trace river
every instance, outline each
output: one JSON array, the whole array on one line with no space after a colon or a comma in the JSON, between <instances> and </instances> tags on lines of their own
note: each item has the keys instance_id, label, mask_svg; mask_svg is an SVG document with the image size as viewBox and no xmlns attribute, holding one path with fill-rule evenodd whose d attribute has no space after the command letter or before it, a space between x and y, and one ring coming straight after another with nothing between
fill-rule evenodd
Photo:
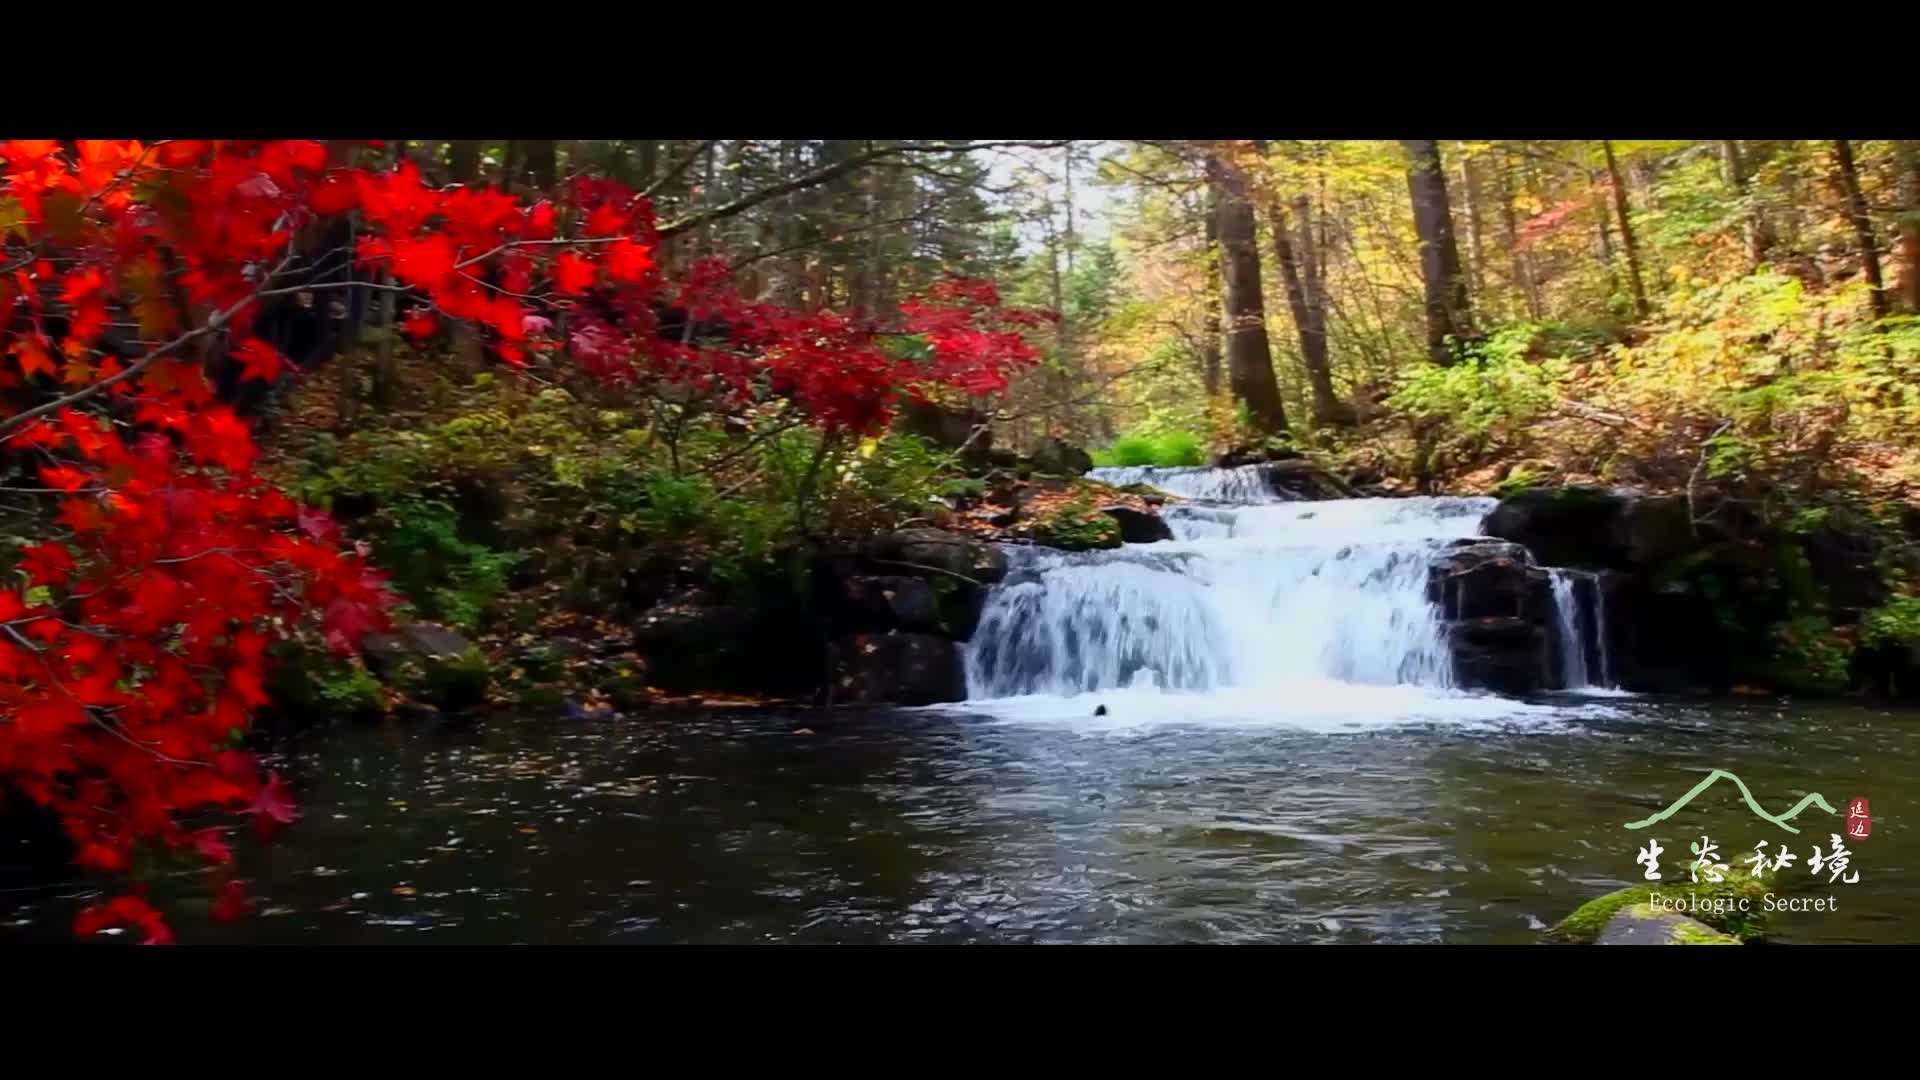
<instances>
[{"instance_id":1,"label":"river","mask_svg":"<svg viewBox=\"0 0 1920 1080\"><path fill-rule=\"evenodd\" d=\"M1646 878L1636 855L1655 840L1662 883L1684 885L1703 835L1732 874L1745 874L1756 843L1796 858L1765 876L1778 897L1833 898L1830 909L1776 915L1772 938L1785 943L1911 942L1920 786L1920 716L1849 704L1767 700L1687 701L1628 695L1608 688L1604 653L1562 664L1564 691L1518 700L1457 689L1425 590L1425 559L1476 529L1487 500L1363 500L1288 504L1246 486L1244 475L1197 470L1150 479L1210 501L1169 511L1176 540L1079 555L1018 551L967 652L970 701L952 706L834 714L666 713L621 721L495 716L470 733L397 726L310 732L284 756L304 817L274 844L243 849L240 866L263 910L232 927L210 924L188 878L160 883L182 942L593 942L1526 943L1585 900ZM1802 812L1792 833L1753 814L1726 781L1650 829L1625 827L1665 808L1716 768L1735 774L1771 814L1817 791L1840 813ZM29 939L59 935L79 890L39 887L0 898L6 934ZM1848 840L1850 884L1809 865L1858 796L1871 803L1872 835ZM1605 613L1565 611L1560 632L1577 636ZM1555 574L1555 596L1574 596L1567 574Z\"/></svg>"}]
</instances>

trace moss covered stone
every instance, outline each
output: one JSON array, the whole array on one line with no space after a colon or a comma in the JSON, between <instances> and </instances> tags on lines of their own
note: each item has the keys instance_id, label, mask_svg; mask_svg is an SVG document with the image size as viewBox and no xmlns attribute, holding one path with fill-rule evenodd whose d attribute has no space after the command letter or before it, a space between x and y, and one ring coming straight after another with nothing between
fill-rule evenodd
<instances>
[{"instance_id":1,"label":"moss covered stone","mask_svg":"<svg viewBox=\"0 0 1920 1080\"><path fill-rule=\"evenodd\" d=\"M1634 886L1599 897L1579 907L1547 932L1546 941L1561 944L1593 944L1616 914L1628 908L1651 915L1676 910L1742 943L1763 937L1765 913L1760 899L1768 890L1764 883L1745 874L1730 874L1724 882L1683 882ZM1662 899L1657 910L1651 902L1656 892Z\"/></svg>"}]
</instances>

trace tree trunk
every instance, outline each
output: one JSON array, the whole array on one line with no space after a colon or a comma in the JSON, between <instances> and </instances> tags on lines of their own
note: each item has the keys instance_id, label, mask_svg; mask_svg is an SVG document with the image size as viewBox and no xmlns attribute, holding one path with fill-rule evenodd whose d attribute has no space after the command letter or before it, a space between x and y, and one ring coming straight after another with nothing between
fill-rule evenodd
<instances>
[{"instance_id":1,"label":"tree trunk","mask_svg":"<svg viewBox=\"0 0 1920 1080\"><path fill-rule=\"evenodd\" d=\"M1610 140L1603 140L1603 150L1612 188L1614 206L1618 219L1623 250L1627 266L1630 286L1637 314L1642 320L1650 315L1650 308L1643 285L1637 246L1630 219L1628 198L1622 174L1615 157Z\"/></svg>"},{"instance_id":2,"label":"tree trunk","mask_svg":"<svg viewBox=\"0 0 1920 1080\"><path fill-rule=\"evenodd\" d=\"M1729 184L1746 205L1743 215L1743 231L1751 266L1756 269L1765 263L1776 240L1763 208L1753 200L1748 163L1737 140L1723 140L1721 144L1723 169Z\"/></svg>"},{"instance_id":3,"label":"tree trunk","mask_svg":"<svg viewBox=\"0 0 1920 1080\"><path fill-rule=\"evenodd\" d=\"M1499 178L1504 240L1510 263L1510 273L1514 287L1522 291L1525 298L1529 318L1537 323L1542 315L1539 293L1527 256L1519 244L1517 215L1514 198L1511 155L1503 152L1500 164Z\"/></svg>"},{"instance_id":4,"label":"tree trunk","mask_svg":"<svg viewBox=\"0 0 1920 1080\"><path fill-rule=\"evenodd\" d=\"M551 191L557 184L558 172L556 140L529 140L525 143L527 174L534 187L543 192Z\"/></svg>"},{"instance_id":5,"label":"tree trunk","mask_svg":"<svg viewBox=\"0 0 1920 1080\"><path fill-rule=\"evenodd\" d=\"M1478 173L1474 166L1474 158L1462 150L1460 168L1463 196L1463 209L1469 241L1468 249L1472 291L1484 307L1485 293L1483 222L1479 212L1480 192Z\"/></svg>"},{"instance_id":6,"label":"tree trunk","mask_svg":"<svg viewBox=\"0 0 1920 1080\"><path fill-rule=\"evenodd\" d=\"M1429 354L1435 364L1448 366L1457 360L1456 347L1474 338L1469 299L1451 221L1445 178L1435 140L1402 140L1402 145L1411 158L1408 180L1419 243L1424 290Z\"/></svg>"},{"instance_id":7,"label":"tree trunk","mask_svg":"<svg viewBox=\"0 0 1920 1080\"><path fill-rule=\"evenodd\" d=\"M645 190L655 181L658 171L658 154L659 142L652 140L638 140L637 161L638 183L641 190Z\"/></svg>"},{"instance_id":8,"label":"tree trunk","mask_svg":"<svg viewBox=\"0 0 1920 1080\"><path fill-rule=\"evenodd\" d=\"M449 144L449 179L451 183L472 186L479 180L482 151L482 143L477 140L455 140Z\"/></svg>"},{"instance_id":9,"label":"tree trunk","mask_svg":"<svg viewBox=\"0 0 1920 1080\"><path fill-rule=\"evenodd\" d=\"M1344 412L1332 386L1323 307L1314 285L1325 280L1318 272L1311 200L1304 194L1295 198L1294 209L1299 225L1298 248L1289 233L1286 210L1277 197L1267 203L1272 241L1293 319L1301 344L1301 355L1311 394L1313 423L1319 427L1352 420L1350 411ZM1264 156L1264 143L1255 143Z\"/></svg>"},{"instance_id":10,"label":"tree trunk","mask_svg":"<svg viewBox=\"0 0 1920 1080\"><path fill-rule=\"evenodd\" d=\"M1266 326L1254 211L1245 176L1237 166L1218 154L1208 154L1205 170L1218 212L1218 234L1221 240L1226 321L1226 350L1229 382L1235 397L1245 405L1252 430L1263 435L1285 435L1287 424L1272 366Z\"/></svg>"},{"instance_id":11,"label":"tree trunk","mask_svg":"<svg viewBox=\"0 0 1920 1080\"><path fill-rule=\"evenodd\" d=\"M1899 231L1900 260L1898 264L1899 292L1906 310L1910 313L1920 313L1920 145L1909 139L1895 142L1898 192L1900 206Z\"/></svg>"},{"instance_id":12,"label":"tree trunk","mask_svg":"<svg viewBox=\"0 0 1920 1080\"><path fill-rule=\"evenodd\" d=\"M1884 291L1873 227L1859 182L1850 142L1843 139L1832 143L1838 171L1838 180L1845 196L1860 258L1864 277L1870 287L1870 306L1875 319L1885 318L1889 313L1888 301Z\"/></svg>"},{"instance_id":13,"label":"tree trunk","mask_svg":"<svg viewBox=\"0 0 1920 1080\"><path fill-rule=\"evenodd\" d=\"M1218 284L1221 280L1222 269L1219 254L1219 240L1217 202L1210 187L1205 224L1206 252L1206 283L1205 290L1207 298L1201 358L1203 383L1209 404L1220 394L1222 377L1221 310Z\"/></svg>"}]
</instances>

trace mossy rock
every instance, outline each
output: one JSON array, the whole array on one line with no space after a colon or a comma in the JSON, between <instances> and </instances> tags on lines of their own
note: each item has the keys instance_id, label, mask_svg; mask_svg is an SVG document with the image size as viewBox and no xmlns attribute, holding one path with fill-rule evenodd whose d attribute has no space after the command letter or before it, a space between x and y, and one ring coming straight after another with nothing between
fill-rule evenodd
<instances>
[{"instance_id":1,"label":"mossy rock","mask_svg":"<svg viewBox=\"0 0 1920 1080\"><path fill-rule=\"evenodd\" d=\"M1654 915L1680 906L1680 912L1741 943L1760 940L1764 938L1765 912L1761 901L1769 886L1745 873L1732 873L1723 882L1678 882L1672 885L1651 884L1628 887L1587 902L1552 927L1545 935L1546 942L1557 944L1593 944L1614 916L1623 910ZM1658 911L1650 904L1655 892L1663 899Z\"/></svg>"}]
</instances>

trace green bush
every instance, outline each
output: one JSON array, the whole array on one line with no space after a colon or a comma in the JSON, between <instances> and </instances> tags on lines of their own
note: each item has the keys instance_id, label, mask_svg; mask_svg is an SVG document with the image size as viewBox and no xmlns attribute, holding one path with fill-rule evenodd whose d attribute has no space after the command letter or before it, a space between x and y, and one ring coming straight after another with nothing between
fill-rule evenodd
<instances>
[{"instance_id":1,"label":"green bush","mask_svg":"<svg viewBox=\"0 0 1920 1080\"><path fill-rule=\"evenodd\" d=\"M1106 467L1138 467L1145 466L1166 467L1197 466L1206 463L1204 445L1199 437L1187 432L1171 432L1157 436L1131 434L1116 439L1108 449L1092 453L1096 465Z\"/></svg>"}]
</instances>

